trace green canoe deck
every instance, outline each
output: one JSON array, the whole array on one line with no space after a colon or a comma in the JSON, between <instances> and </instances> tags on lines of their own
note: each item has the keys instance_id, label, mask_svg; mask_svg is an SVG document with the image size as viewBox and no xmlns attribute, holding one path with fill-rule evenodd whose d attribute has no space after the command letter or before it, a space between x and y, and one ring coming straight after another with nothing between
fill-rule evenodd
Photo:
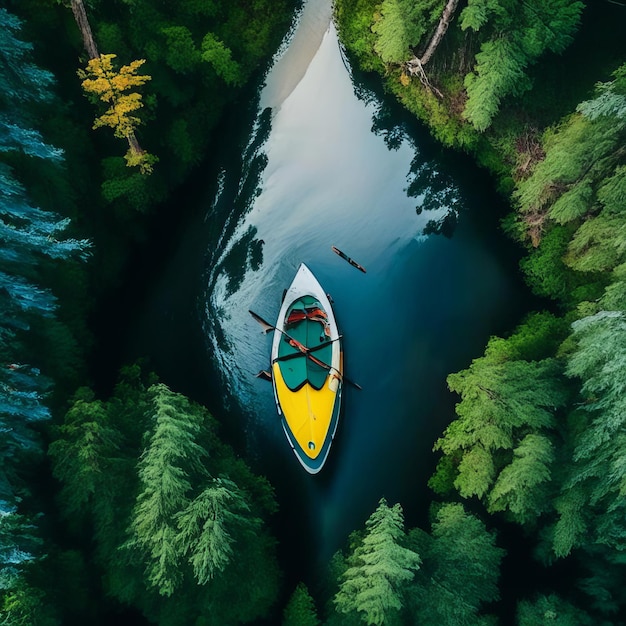
<instances>
[{"instance_id":1,"label":"green canoe deck","mask_svg":"<svg viewBox=\"0 0 626 626\"><path fill-rule=\"evenodd\" d=\"M289 307L285 319L289 319L291 314L295 312L295 318L300 314L304 318L286 325L284 330L294 339L310 349L316 348L312 356L321 361L330 365L332 356L332 343L325 331L326 325L321 321L307 317L305 312L317 309L324 310L321 304L313 297L308 295L298 299ZM314 389L321 389L328 375L328 370L315 363L304 355L298 348L291 345L288 338L283 334L278 351L278 359L292 355L299 355L287 359L278 361L283 378L287 386L293 391L297 390L307 381ZM328 344L323 347L319 347L323 343Z\"/></svg>"}]
</instances>

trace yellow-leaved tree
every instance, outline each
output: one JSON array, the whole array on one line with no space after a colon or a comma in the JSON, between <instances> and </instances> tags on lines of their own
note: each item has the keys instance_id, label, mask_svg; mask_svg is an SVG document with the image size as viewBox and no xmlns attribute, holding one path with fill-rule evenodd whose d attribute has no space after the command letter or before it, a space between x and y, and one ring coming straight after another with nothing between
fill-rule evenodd
<instances>
[{"instance_id":1,"label":"yellow-leaved tree","mask_svg":"<svg viewBox=\"0 0 626 626\"><path fill-rule=\"evenodd\" d=\"M142 149L135 135L135 130L141 122L140 118L133 114L143 106L141 94L133 89L141 86L152 78L148 75L137 74L137 70L146 62L142 59L136 60L118 69L114 67L115 54L103 54L89 60L85 70L78 70L78 74L82 81L82 87L87 94L94 94L102 101L108 104L109 108L94 121L93 129L105 126L113 128L115 136L127 140L129 144L129 149L125 157L128 166L139 166L142 173L149 174L152 170L152 165L157 161L156 157Z\"/></svg>"}]
</instances>

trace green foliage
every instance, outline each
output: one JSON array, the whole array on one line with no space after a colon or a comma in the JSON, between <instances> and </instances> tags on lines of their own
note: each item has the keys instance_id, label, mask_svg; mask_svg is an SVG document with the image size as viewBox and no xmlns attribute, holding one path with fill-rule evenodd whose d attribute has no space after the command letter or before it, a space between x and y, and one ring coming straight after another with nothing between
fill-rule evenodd
<instances>
[{"instance_id":1,"label":"green foliage","mask_svg":"<svg viewBox=\"0 0 626 626\"><path fill-rule=\"evenodd\" d=\"M50 337L39 333L59 326L57 300L50 289L54 276L71 259L86 258L89 241L66 238L70 220L59 215L53 199L66 179L61 168L63 152L44 140L42 121L54 111L53 75L34 64L33 46L22 39L22 22L4 8L0 8L0 352L2 363L0 370L0 548L0 622L7 624L57 624L48 611L42 590L28 580L30 572L41 563L42 548L40 536L38 502L23 478L41 465L42 449L41 432L37 423L50 417L49 397L53 388L52 380L29 362L49 366L55 363L55 355L40 356ZM75 354L71 346L66 355L70 362Z\"/></svg>"},{"instance_id":2,"label":"green foliage","mask_svg":"<svg viewBox=\"0 0 626 626\"><path fill-rule=\"evenodd\" d=\"M192 411L188 401L183 397L173 393L162 384L150 388L153 417L155 424L152 436L139 464L139 475L141 490L138 496L131 524L132 541L130 546L139 550L147 564L146 572L148 584L155 587L164 595L171 595L180 581L181 573L178 566L179 552L177 545L179 534L175 516L188 505L188 493L191 489L190 472L202 472L201 460L206 453L195 441L201 427L202 415L199 411Z\"/></svg>"},{"instance_id":3,"label":"green foliage","mask_svg":"<svg viewBox=\"0 0 626 626\"><path fill-rule=\"evenodd\" d=\"M434 474L430 478L427 485L437 494L441 496L450 496L454 490L454 484L457 474L457 469L460 455L443 455L438 461Z\"/></svg>"},{"instance_id":4,"label":"green foliage","mask_svg":"<svg viewBox=\"0 0 626 626\"><path fill-rule=\"evenodd\" d=\"M613 80L610 82L596 84L596 97L589 101L582 102L576 109L589 119L596 120L602 117L606 117L610 119L619 120L622 125L626 119L626 64L619 67L613 74Z\"/></svg>"},{"instance_id":5,"label":"green foliage","mask_svg":"<svg viewBox=\"0 0 626 626\"><path fill-rule=\"evenodd\" d=\"M188 28L181 26L169 26L163 28L162 32L166 40L166 52L165 61L176 73L185 74L192 72L201 59L200 52L196 47L191 33Z\"/></svg>"},{"instance_id":6,"label":"green foliage","mask_svg":"<svg viewBox=\"0 0 626 626\"><path fill-rule=\"evenodd\" d=\"M564 188L576 181L581 171L586 170L588 151L587 146L594 141L589 122L578 116L574 116L569 122L554 130L546 133L543 144L546 156L535 168L531 176L525 180L520 182L514 195L522 212L544 212L557 199L559 190Z\"/></svg>"},{"instance_id":7,"label":"green foliage","mask_svg":"<svg viewBox=\"0 0 626 626\"><path fill-rule=\"evenodd\" d=\"M212 66L216 73L229 85L237 85L242 83L242 74L238 63L232 59L232 51L212 33L207 33L202 41L202 47L201 60Z\"/></svg>"},{"instance_id":8,"label":"green foliage","mask_svg":"<svg viewBox=\"0 0 626 626\"><path fill-rule=\"evenodd\" d=\"M56 617L47 603L43 592L25 582L20 582L20 584L7 593L0 596L0 619L3 626L60 626L61 622Z\"/></svg>"},{"instance_id":9,"label":"green foliage","mask_svg":"<svg viewBox=\"0 0 626 626\"><path fill-rule=\"evenodd\" d=\"M307 587L303 583L299 583L295 589L284 611L283 617L282 626L319 626L320 622L317 616L314 602L308 591Z\"/></svg>"},{"instance_id":10,"label":"green foliage","mask_svg":"<svg viewBox=\"0 0 626 626\"><path fill-rule=\"evenodd\" d=\"M585 433L584 444L577 451L577 458L592 458L596 448L614 440L614 436L621 432L625 415L624 408L625 397L622 392L622 381L626 379L626 320L621 312L607 312L603 311L595 315L578 321L573 324L574 336L578 343L577 349L569 358L566 371L569 376L581 378L583 382L581 392L586 400L584 409L593 414L600 413L590 429Z\"/></svg>"},{"instance_id":11,"label":"green foliage","mask_svg":"<svg viewBox=\"0 0 626 626\"><path fill-rule=\"evenodd\" d=\"M560 343L565 339L569 331L568 325L565 320L547 312L535 312L528 315L509 337L505 339L497 337L492 337L489 342L485 351L485 355L495 362L502 362L514 360L527 360L532 361L554 356Z\"/></svg>"},{"instance_id":12,"label":"green foliage","mask_svg":"<svg viewBox=\"0 0 626 626\"><path fill-rule=\"evenodd\" d=\"M60 495L66 515L74 523L85 519L96 495L102 495L101 491L108 480L107 474L111 472L119 455L121 440L120 434L113 426L102 402L96 400L89 389L83 389L76 392L72 405L66 415L64 424L59 428L57 438L49 445L49 453L54 463L54 474L63 486Z\"/></svg>"},{"instance_id":13,"label":"green foliage","mask_svg":"<svg viewBox=\"0 0 626 626\"><path fill-rule=\"evenodd\" d=\"M591 626L596 623L585 611L574 606L556 595L552 595L546 596L542 595L531 601L525 600L520 602L517 609L517 620L516 622L518 626L535 626L539 624L550 624L556 626Z\"/></svg>"},{"instance_id":14,"label":"green foliage","mask_svg":"<svg viewBox=\"0 0 626 626\"><path fill-rule=\"evenodd\" d=\"M121 217L127 215L133 211L145 213L158 201L164 199L166 192L163 181L153 177L146 177L139 172L126 167L124 159L120 157L110 157L103 160L104 181L102 185L102 196L105 201L114 205L119 212Z\"/></svg>"},{"instance_id":15,"label":"green foliage","mask_svg":"<svg viewBox=\"0 0 626 626\"><path fill-rule=\"evenodd\" d=\"M604 295L600 301L603 309L608 310L626 310L626 264L620 264L613 270L612 277L612 282L606 287Z\"/></svg>"},{"instance_id":16,"label":"green foliage","mask_svg":"<svg viewBox=\"0 0 626 626\"><path fill-rule=\"evenodd\" d=\"M549 297L566 306L572 306L585 299L591 300L600 297L606 278L601 275L591 277L582 275L566 265L564 261L573 231L573 227L561 226L551 226L545 233L540 242L538 247L531 250L529 254L521 261L520 265L533 292L540 296Z\"/></svg>"},{"instance_id":17,"label":"green foliage","mask_svg":"<svg viewBox=\"0 0 626 626\"><path fill-rule=\"evenodd\" d=\"M372 30L379 3L378 0L337 0L334 4L334 11L341 41L356 58L363 69L368 70L382 69L382 64L380 58L374 51L376 36Z\"/></svg>"},{"instance_id":18,"label":"green foliage","mask_svg":"<svg viewBox=\"0 0 626 626\"><path fill-rule=\"evenodd\" d=\"M374 44L374 49L384 63L402 64L412 56L411 49L418 44L426 32L429 25L429 19L435 8L441 10L443 4L438 0L422 0L416 3L411 0L383 0L380 10L380 17L372 27L372 31L378 36Z\"/></svg>"},{"instance_id":19,"label":"green foliage","mask_svg":"<svg viewBox=\"0 0 626 626\"><path fill-rule=\"evenodd\" d=\"M559 517L554 530L554 551L557 556L567 555L574 547L595 542L623 550L626 532L622 502L626 479L624 449L624 403L623 382L626 378L626 322L622 312L602 311L594 315L574 322L573 327L576 347L569 356L566 372L568 376L582 379L581 392L584 401L579 413L588 414L588 418L576 433L573 462L569 467L569 475L555 504Z\"/></svg>"},{"instance_id":20,"label":"green foliage","mask_svg":"<svg viewBox=\"0 0 626 626\"><path fill-rule=\"evenodd\" d=\"M588 499L588 495L583 485L577 484L565 489L555 500L555 509L558 515L558 520L554 526L552 540L552 550L557 557L564 557L570 554L573 548L584 541L588 528L588 523L585 511Z\"/></svg>"},{"instance_id":21,"label":"green foliage","mask_svg":"<svg viewBox=\"0 0 626 626\"><path fill-rule=\"evenodd\" d=\"M192 501L186 509L177 514L176 519L179 532L178 539L183 552L188 555L196 578L200 584L204 584L225 568L233 556L234 528L253 534L262 527L260 518L250 518L247 514L250 510L244 495L234 482L229 480L217 478Z\"/></svg>"},{"instance_id":22,"label":"green foliage","mask_svg":"<svg viewBox=\"0 0 626 626\"><path fill-rule=\"evenodd\" d=\"M409 589L411 615L415 624L439 624L446 626L461 624L475 625L492 623L491 618L481 615L484 605L499 599L498 582L500 564L505 552L496 545L495 535L487 530L483 522L466 512L462 505L449 503L441 506L435 515L430 536L422 530L414 529L408 534L412 545L422 555L423 563Z\"/></svg>"},{"instance_id":23,"label":"green foliage","mask_svg":"<svg viewBox=\"0 0 626 626\"><path fill-rule=\"evenodd\" d=\"M520 358L527 345L529 354L536 349L536 330L541 330L540 317L533 317L528 328L523 325L510 339L511 345L507 350L507 340L495 338L490 341L485 356L475 360L468 369L448 377L449 388L462 397L456 408L458 418L450 424L442 437L435 443L435 448L451 458L456 468L455 487L463 497L477 496L484 499L490 511L506 511L514 520L525 523L535 518L549 507L551 468L554 459L551 436L555 428L554 411L566 402L567 392L560 380L560 365L551 357L540 361L527 361ZM435 485L450 483L451 463L440 461L433 481Z\"/></svg>"},{"instance_id":24,"label":"green foliage","mask_svg":"<svg viewBox=\"0 0 626 626\"><path fill-rule=\"evenodd\" d=\"M460 25L463 30L472 29L470 30L478 31L492 19L503 13L500 0L469 0L466 6L461 13L460 18Z\"/></svg>"},{"instance_id":25,"label":"green foliage","mask_svg":"<svg viewBox=\"0 0 626 626\"><path fill-rule=\"evenodd\" d=\"M60 505L67 518L82 526L75 531L94 538L97 565L102 568L107 592L121 601L138 606L151 619L176 626L196 622L208 625L249 621L266 611L278 592L278 572L274 554L274 544L265 527L264 517L276 509L273 493L266 480L255 477L214 434L215 423L205 409L143 375L138 365L125 369L112 397L106 402L95 399L91 392L81 390L50 448L55 474L62 484ZM243 589L239 582L245 577L250 584Z\"/></svg>"},{"instance_id":26,"label":"green foliage","mask_svg":"<svg viewBox=\"0 0 626 626\"><path fill-rule=\"evenodd\" d=\"M468 74L465 79L468 97L464 115L478 131L484 131L490 126L504 97L519 95L530 88L531 84L527 72L527 67L535 62L546 51L560 53L571 43L573 35L577 28L583 6L583 2L567 0L553 0L546 2L535 0L518 4L499 0L471 0L461 13L460 22L462 30L471 29L481 34L488 33L482 43L480 52L476 56L476 65L473 72Z\"/></svg>"},{"instance_id":27,"label":"green foliage","mask_svg":"<svg viewBox=\"0 0 626 626\"><path fill-rule=\"evenodd\" d=\"M613 622L626 603L626 593L621 583L626 563L625 555L623 550L616 550L599 544L586 546L584 556L585 573L577 584L578 590L582 593L585 600L585 608L594 614L604 617L607 624Z\"/></svg>"},{"instance_id":28,"label":"green foliage","mask_svg":"<svg viewBox=\"0 0 626 626\"><path fill-rule=\"evenodd\" d=\"M551 476L551 467L555 458L553 445L548 437L536 434L529 434L524 437L514 451L511 463L504 468L499 475L489 495L489 511L510 511L515 520L523 524L531 522L544 507L550 496L549 483Z\"/></svg>"},{"instance_id":29,"label":"green foliage","mask_svg":"<svg viewBox=\"0 0 626 626\"><path fill-rule=\"evenodd\" d=\"M598 215L582 223L575 234L570 244L566 262L575 269L586 272L611 270L623 262L626 249L626 237L623 226L624 222L624 208L626 201L626 167L618 166L613 175L601 181L597 193L597 200L603 208Z\"/></svg>"},{"instance_id":30,"label":"green foliage","mask_svg":"<svg viewBox=\"0 0 626 626\"><path fill-rule=\"evenodd\" d=\"M518 95L529 88L530 84L525 72L527 61L526 56L516 43L502 35L500 38L485 43L476 57L477 62L475 72L467 75L464 83L467 91L468 97L464 112L464 117L469 120L476 129L481 132L486 130L499 110L502 98L508 94Z\"/></svg>"},{"instance_id":31,"label":"green foliage","mask_svg":"<svg viewBox=\"0 0 626 626\"><path fill-rule=\"evenodd\" d=\"M519 184L516 194L522 211L535 215L546 214L559 224L573 223L577 229L558 259L546 259L546 268L540 270L559 289L561 299L568 298L564 286L558 287L558 273L550 270L550 261L557 268L562 268L564 263L580 272L595 273L608 271L623 263L626 244L622 226L624 201L626 197L626 177L621 147L625 137L626 117L623 113L622 80L618 71L613 82L599 85L594 99L584 102L578 107L580 114L574 115L554 131L547 134L544 143L546 158L539 163L530 177ZM540 257L535 254L535 260L530 259L525 263L538 274ZM560 244L566 244L565 231L561 231ZM587 299L593 299L592 294L586 294ZM593 277L584 280L591 282Z\"/></svg>"},{"instance_id":32,"label":"green foliage","mask_svg":"<svg viewBox=\"0 0 626 626\"><path fill-rule=\"evenodd\" d=\"M624 222L621 216L608 214L608 212L604 212L594 218L586 221L579 227L569 245L568 253L564 259L567 264L577 271L586 272L598 272L610 270L617 266L622 260L625 240L619 235Z\"/></svg>"},{"instance_id":33,"label":"green foliage","mask_svg":"<svg viewBox=\"0 0 626 626\"><path fill-rule=\"evenodd\" d=\"M348 558L348 567L343 574L339 590L335 596L334 601L338 611L345 613L357 612L362 614L362 620L368 624L380 625L393 618L403 606L402 597L403 589L419 568L421 560L417 553L403 546L405 538L403 514L399 504L389 507L383 497L376 510L365 523L366 532L361 542Z\"/></svg>"}]
</instances>

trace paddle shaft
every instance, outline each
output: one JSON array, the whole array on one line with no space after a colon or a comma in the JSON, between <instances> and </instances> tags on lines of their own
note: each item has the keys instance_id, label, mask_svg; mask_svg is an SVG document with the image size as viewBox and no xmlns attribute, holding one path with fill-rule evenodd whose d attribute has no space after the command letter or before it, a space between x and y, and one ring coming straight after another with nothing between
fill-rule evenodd
<instances>
[{"instance_id":1,"label":"paddle shaft","mask_svg":"<svg viewBox=\"0 0 626 626\"><path fill-rule=\"evenodd\" d=\"M338 255L349 263L354 267L358 269L364 273L366 273L366 269L361 265L350 257L335 246L331 246L331 249Z\"/></svg>"},{"instance_id":2,"label":"paddle shaft","mask_svg":"<svg viewBox=\"0 0 626 626\"><path fill-rule=\"evenodd\" d=\"M311 355L309 349L300 342L296 340L283 330L270 324L260 316L249 309L249 312L255 320L265 328L265 333L269 330L274 330L281 333L304 355L313 362L327 370L335 370L340 379L352 385L361 391L362 387L356 383L350 380L338 370L332 366L322 361Z\"/></svg>"}]
</instances>

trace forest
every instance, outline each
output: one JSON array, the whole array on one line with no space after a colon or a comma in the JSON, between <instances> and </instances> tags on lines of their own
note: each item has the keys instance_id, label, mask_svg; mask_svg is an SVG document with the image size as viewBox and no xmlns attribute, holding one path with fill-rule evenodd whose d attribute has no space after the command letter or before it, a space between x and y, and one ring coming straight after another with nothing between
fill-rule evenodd
<instances>
[{"instance_id":1,"label":"forest","mask_svg":"<svg viewBox=\"0 0 626 626\"><path fill-rule=\"evenodd\" d=\"M615 0L335 0L334 19L350 62L372 75L448 149L465 153L489 172L510 209L500 228L524 253L518 270L541 306L505 335L491 337L481 356L446 378L456 402L456 417L432 446L437 469L427 482L432 494L428 528L406 528L402 504L384 499L332 558L322 582L287 580L281 567L272 519L280 505L268 479L255 473L220 436L219 416L162 383L144 362L125 364L110 389L99 388L93 379L94 317L107 296L119 288L133 251L149 237L151 224L213 150L212 135L225 111L274 54L302 3L295 0L109 0L8 0L0 11L0 222L3 244L0 254L0 404L0 623L12 626L126 623L176 625L282 624L286 626L343 625L618 625L626 623L626 454L626 83L625 4ZM515 572L514 551L526 551L531 571Z\"/></svg>"}]
</instances>

